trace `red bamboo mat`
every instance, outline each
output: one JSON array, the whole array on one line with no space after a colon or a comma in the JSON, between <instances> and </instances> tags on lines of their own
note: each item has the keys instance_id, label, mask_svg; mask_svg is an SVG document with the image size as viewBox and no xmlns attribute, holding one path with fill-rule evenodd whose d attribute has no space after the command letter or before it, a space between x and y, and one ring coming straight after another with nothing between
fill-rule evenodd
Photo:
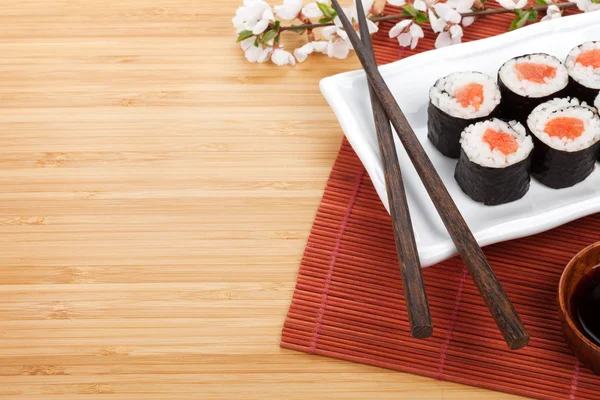
<instances>
[{"instance_id":1,"label":"red bamboo mat","mask_svg":"<svg viewBox=\"0 0 600 400\"><path fill-rule=\"evenodd\" d=\"M297 284L283 330L282 347L500 391L540 399L584 399L595 400L600 398L600 380L575 359L565 342L557 315L555 300L557 285L564 266L579 250L600 239L600 214L584 218L539 235L485 247L487 256L533 339L527 347L515 352L509 351L460 259L455 258L426 269L424 275L435 329L432 338L418 341L410 336L390 218L381 203L360 161L345 139L324 192L301 264ZM500 14L477 22L466 30L466 41L504 32L512 17ZM386 35L393 23L385 23L374 42L379 63L389 62L410 54L410 50L400 48ZM432 49L434 37L427 36L416 50Z\"/></svg>"}]
</instances>

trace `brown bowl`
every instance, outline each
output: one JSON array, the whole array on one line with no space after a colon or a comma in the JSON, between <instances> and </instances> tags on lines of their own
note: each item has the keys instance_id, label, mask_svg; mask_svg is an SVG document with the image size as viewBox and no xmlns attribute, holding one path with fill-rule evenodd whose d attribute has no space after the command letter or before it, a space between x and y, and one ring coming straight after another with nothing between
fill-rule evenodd
<instances>
[{"instance_id":1,"label":"brown bowl","mask_svg":"<svg viewBox=\"0 0 600 400\"><path fill-rule=\"evenodd\" d=\"M564 333L571 348L579 360L596 373L600 375L600 347L591 341L582 333L577 325L574 321L571 309L571 297L577 286L585 274L594 267L600 264L600 241L584 249L573 258L568 264L564 271L560 280L558 291L558 303L559 317L562 323Z\"/></svg>"}]
</instances>

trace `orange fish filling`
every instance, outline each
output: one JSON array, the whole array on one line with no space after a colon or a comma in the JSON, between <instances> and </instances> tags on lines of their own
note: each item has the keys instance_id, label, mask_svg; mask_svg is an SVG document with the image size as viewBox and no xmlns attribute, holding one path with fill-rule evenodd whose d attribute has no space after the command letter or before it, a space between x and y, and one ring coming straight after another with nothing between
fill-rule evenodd
<instances>
[{"instance_id":1,"label":"orange fish filling","mask_svg":"<svg viewBox=\"0 0 600 400\"><path fill-rule=\"evenodd\" d=\"M553 137L557 137L561 139L565 138L570 139L575 139L579 137L583 134L585 127L584 123L581 119L577 118L569 117L558 117L549 121L546 125L544 130L549 136Z\"/></svg>"},{"instance_id":2,"label":"orange fish filling","mask_svg":"<svg viewBox=\"0 0 600 400\"><path fill-rule=\"evenodd\" d=\"M507 133L503 132L499 132L492 129L487 129L483 136L483 141L489 145L492 150L496 149L502 152L503 154L508 155L512 154L517 151L519 147L518 143L515 138L511 135Z\"/></svg>"},{"instance_id":3,"label":"orange fish filling","mask_svg":"<svg viewBox=\"0 0 600 400\"><path fill-rule=\"evenodd\" d=\"M600 68L600 49L596 49L588 51L582 53L577 57L576 62L582 64L585 68L590 66L595 69Z\"/></svg>"},{"instance_id":4,"label":"orange fish filling","mask_svg":"<svg viewBox=\"0 0 600 400\"><path fill-rule=\"evenodd\" d=\"M476 83L470 83L456 90L454 94L454 98L460 103L462 107L466 108L470 106L474 107L477 112L479 110L484 100L484 92L483 85Z\"/></svg>"},{"instance_id":5,"label":"orange fish filling","mask_svg":"<svg viewBox=\"0 0 600 400\"><path fill-rule=\"evenodd\" d=\"M545 83L546 79L553 79L556 75L557 68L545 64L533 63L526 62L524 63L518 63L513 66L517 74L518 80L525 80L536 83Z\"/></svg>"}]
</instances>

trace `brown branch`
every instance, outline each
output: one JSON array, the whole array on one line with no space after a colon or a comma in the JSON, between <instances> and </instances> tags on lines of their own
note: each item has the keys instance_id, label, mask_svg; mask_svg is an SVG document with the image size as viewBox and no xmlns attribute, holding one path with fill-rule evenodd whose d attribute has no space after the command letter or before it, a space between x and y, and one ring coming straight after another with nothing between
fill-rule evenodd
<instances>
[{"instance_id":1,"label":"brown branch","mask_svg":"<svg viewBox=\"0 0 600 400\"><path fill-rule=\"evenodd\" d=\"M498 14L511 13L515 11L502 8L500 9L488 9L460 14L463 17L475 17ZM279 31L283 31L297 29L312 29L335 25L331 22L329 23L324 23L308 24L285 26L281 27ZM391 14L393 15L375 16L369 18L372 22L377 22L393 20L411 19L414 17L401 14ZM566 9L576 6L576 2L565 2L533 7L533 11L545 11L550 5L554 5L561 9Z\"/></svg>"}]
</instances>

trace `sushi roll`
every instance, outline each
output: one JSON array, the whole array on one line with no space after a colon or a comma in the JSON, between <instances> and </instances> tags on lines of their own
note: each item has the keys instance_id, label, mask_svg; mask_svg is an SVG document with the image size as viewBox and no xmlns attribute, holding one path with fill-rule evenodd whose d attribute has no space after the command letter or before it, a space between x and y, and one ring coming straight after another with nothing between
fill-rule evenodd
<instances>
[{"instance_id":1,"label":"sushi roll","mask_svg":"<svg viewBox=\"0 0 600 400\"><path fill-rule=\"evenodd\" d=\"M571 50L566 60L566 66L570 75L569 95L577 98L592 105L600 89L600 41L594 42L587 42Z\"/></svg>"},{"instance_id":2,"label":"sushi roll","mask_svg":"<svg viewBox=\"0 0 600 400\"><path fill-rule=\"evenodd\" d=\"M513 58L502 65L498 74L498 84L502 95L501 112L502 119L515 120L525 124L529 114L537 105L556 97L563 97L567 95L569 79L567 70L560 60L553 56L541 53L539 54L531 54Z\"/></svg>"},{"instance_id":3,"label":"sushi roll","mask_svg":"<svg viewBox=\"0 0 600 400\"><path fill-rule=\"evenodd\" d=\"M600 114L600 92L599 92L594 102L594 106L595 106L599 114Z\"/></svg>"},{"instance_id":4,"label":"sushi roll","mask_svg":"<svg viewBox=\"0 0 600 400\"><path fill-rule=\"evenodd\" d=\"M532 138L528 136L523 125L515 121L509 123L495 118L468 126L461 134L461 153L455 171L455 179L462 190L471 198L486 205L498 205L507 203L520 199L528 192L530 184L530 165L533 146Z\"/></svg>"},{"instance_id":5,"label":"sushi roll","mask_svg":"<svg viewBox=\"0 0 600 400\"><path fill-rule=\"evenodd\" d=\"M429 94L430 100L428 111L428 138L439 151L447 157L458 158L460 154L460 140L461 132L469 125L490 118L496 114L500 101L500 92L494 81L490 76L477 72L460 72L453 73L438 80L430 90Z\"/></svg>"},{"instance_id":6,"label":"sushi roll","mask_svg":"<svg viewBox=\"0 0 600 400\"><path fill-rule=\"evenodd\" d=\"M595 163L600 145L600 118L594 108L581 103L576 99L565 98L552 100L536 107L528 118L527 128L533 136L535 147L532 160L532 176L546 186L557 189L570 187L584 180L593 172Z\"/></svg>"}]
</instances>

